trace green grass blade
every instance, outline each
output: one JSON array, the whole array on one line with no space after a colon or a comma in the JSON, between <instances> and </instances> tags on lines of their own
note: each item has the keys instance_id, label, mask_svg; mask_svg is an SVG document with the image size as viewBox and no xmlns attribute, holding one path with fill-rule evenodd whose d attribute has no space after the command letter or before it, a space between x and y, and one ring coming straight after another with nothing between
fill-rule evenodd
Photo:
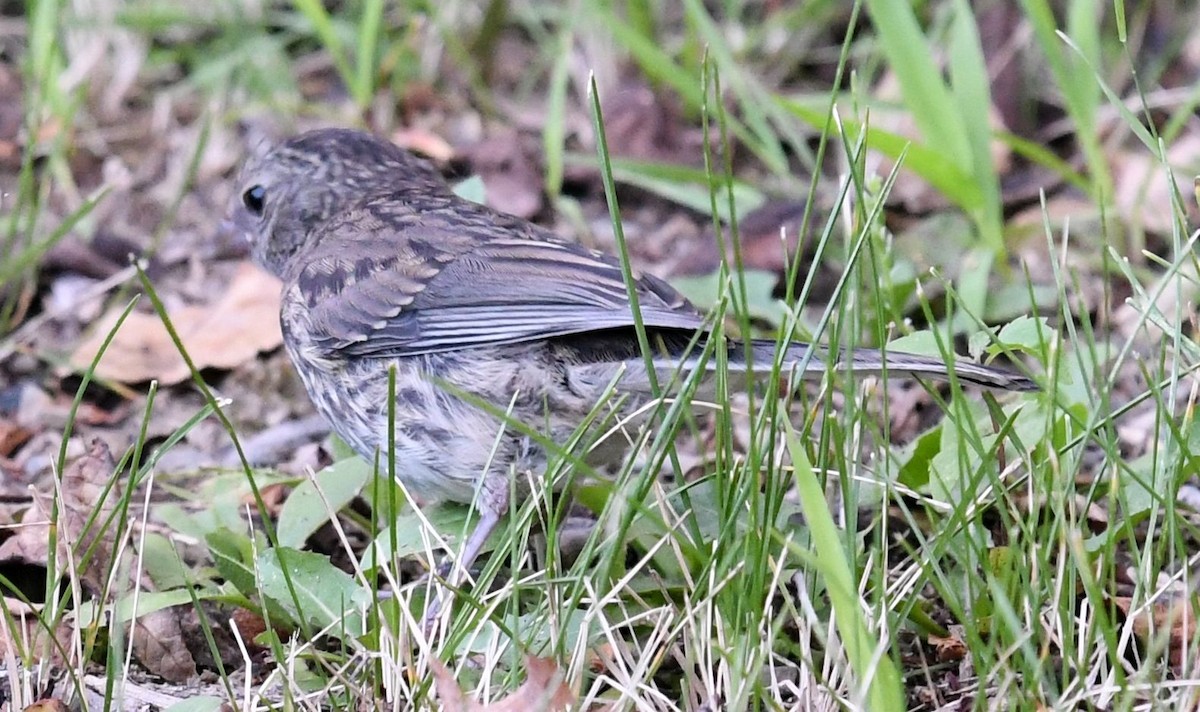
<instances>
[{"instance_id":1,"label":"green grass blade","mask_svg":"<svg viewBox=\"0 0 1200 712\"><path fill-rule=\"evenodd\" d=\"M788 451L793 461L797 492L815 551L811 561L825 584L835 613L837 628L848 659L866 692L867 710L905 710L899 673L887 650L863 622L863 609L846 551L841 544L843 538L829 511L826 497L805 449L795 431L788 427L786 434Z\"/></svg>"},{"instance_id":2,"label":"green grass blade","mask_svg":"<svg viewBox=\"0 0 1200 712\"><path fill-rule=\"evenodd\" d=\"M383 0L365 0L359 24L353 80L351 87L352 95L359 107L365 107L370 104L374 91L377 65L376 59L384 6Z\"/></svg>"},{"instance_id":3,"label":"green grass blade","mask_svg":"<svg viewBox=\"0 0 1200 712\"><path fill-rule=\"evenodd\" d=\"M936 150L903 136L843 116L831 129L838 133L838 122L853 143L866 130L866 146L896 160L903 158L903 168L914 172L966 213L975 215L984 209L985 196L969 170L964 170L943 151ZM809 125L821 129L826 125L826 110L813 108L801 102L780 98L779 102L789 111Z\"/></svg>"},{"instance_id":4,"label":"green grass blade","mask_svg":"<svg viewBox=\"0 0 1200 712\"><path fill-rule=\"evenodd\" d=\"M926 141L936 140L944 149L947 156L956 163L960 170L970 173L973 168L970 161L971 147L963 117L942 77L942 73L934 61L927 41L917 21L912 6L908 3L885 0L866 0L873 26L885 55L902 88L906 103Z\"/></svg>"},{"instance_id":5,"label":"green grass blade","mask_svg":"<svg viewBox=\"0 0 1200 712\"><path fill-rule=\"evenodd\" d=\"M950 56L949 60L951 89L967 137L973 182L983 198L979 211L973 215L984 243L997 255L1004 255L1005 249L1002 232L1003 217L998 173L992 159L991 98L988 73L975 18L966 0L956 0L954 4L954 16L951 23Z\"/></svg>"}]
</instances>

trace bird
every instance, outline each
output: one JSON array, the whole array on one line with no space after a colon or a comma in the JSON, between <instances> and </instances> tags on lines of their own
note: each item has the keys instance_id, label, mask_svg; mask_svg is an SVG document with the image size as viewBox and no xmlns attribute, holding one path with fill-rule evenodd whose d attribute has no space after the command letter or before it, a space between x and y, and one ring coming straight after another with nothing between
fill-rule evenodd
<instances>
[{"instance_id":1,"label":"bird","mask_svg":"<svg viewBox=\"0 0 1200 712\"><path fill-rule=\"evenodd\" d=\"M480 515L458 558L461 570L468 570L508 510L510 493L547 467L546 441L565 443L615 383L629 413L655 398L655 385L677 369L715 368L716 358L700 365L695 341L725 350L729 370L770 369L778 358L783 372L811 378L835 370L958 381L994 389L1028 391L1038 388L1032 378L1006 369L955 358L952 369L943 359L866 349L837 352L797 341L779 347L775 340L736 341L712 334L710 319L664 280L635 272L629 288L619 258L563 238L546 228L459 197L433 165L386 140L356 129L332 128L303 132L249 158L238 175L232 224L249 242L252 259L283 282L280 319L286 350L315 407L349 446L368 461L394 453L396 477L422 502L448 500L474 505ZM639 344L630 291L635 295L644 335L654 344L651 370ZM604 456L621 456L619 446Z\"/></svg>"}]
</instances>

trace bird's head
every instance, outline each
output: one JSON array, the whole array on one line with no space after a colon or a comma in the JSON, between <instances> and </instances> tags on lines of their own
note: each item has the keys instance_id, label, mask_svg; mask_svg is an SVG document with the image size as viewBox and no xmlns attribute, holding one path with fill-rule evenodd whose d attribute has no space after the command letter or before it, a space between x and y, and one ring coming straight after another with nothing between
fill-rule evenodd
<instances>
[{"instance_id":1,"label":"bird's head","mask_svg":"<svg viewBox=\"0 0 1200 712\"><path fill-rule=\"evenodd\" d=\"M233 225L250 241L253 259L270 272L282 278L295 255L314 239L327 220L352 208L365 199L403 187L426 185L432 190L445 190L445 184L440 174L432 165L387 141L362 132L345 129L320 129L294 137L247 161L240 174L232 217Z\"/></svg>"}]
</instances>

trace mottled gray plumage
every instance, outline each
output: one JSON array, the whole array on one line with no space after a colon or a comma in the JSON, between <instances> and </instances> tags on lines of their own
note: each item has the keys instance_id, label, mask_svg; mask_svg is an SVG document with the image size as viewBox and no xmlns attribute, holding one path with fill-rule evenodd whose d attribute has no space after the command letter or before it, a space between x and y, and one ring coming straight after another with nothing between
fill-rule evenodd
<instances>
[{"instance_id":1,"label":"mottled gray plumage","mask_svg":"<svg viewBox=\"0 0 1200 712\"><path fill-rule=\"evenodd\" d=\"M498 419L449 394L452 389L469 393L560 442L572 433L616 376L632 407L649 397L649 380L636 346L632 315L619 261L614 257L564 241L543 228L457 197L431 166L384 141L350 130L321 130L295 137L247 164L240 179L241 208L234 220L249 236L255 260L284 281L282 321L286 347L316 405L343 439L368 459L388 447L388 368L396 367L395 437L398 474L418 496L479 503L484 518L463 555L468 564L507 507L510 471L543 470L547 455L531 440L503 427ZM664 373L704 324L704 316L662 280L643 274L636 279L642 321L663 350ZM856 371L949 378L947 367L940 359L856 349L838 366ZM961 381L994 388L1029 390L1035 385L1020 374L958 360L953 373ZM753 363L769 368L774 358L775 344L754 341ZM797 367L809 353L807 344L792 344L784 356L784 369ZM744 367L743 345L727 345L732 368ZM819 351L808 363L808 373L823 374L827 363Z\"/></svg>"}]
</instances>

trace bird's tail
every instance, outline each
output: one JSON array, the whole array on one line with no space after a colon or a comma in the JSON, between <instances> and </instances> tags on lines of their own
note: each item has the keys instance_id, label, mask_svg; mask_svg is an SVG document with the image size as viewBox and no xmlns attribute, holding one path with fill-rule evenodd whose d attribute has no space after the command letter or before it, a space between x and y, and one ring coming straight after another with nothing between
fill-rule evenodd
<instances>
[{"instance_id":1,"label":"bird's tail","mask_svg":"<svg viewBox=\"0 0 1200 712\"><path fill-rule=\"evenodd\" d=\"M951 368L944 359L892 351L884 352L872 349L860 349L838 352L801 343L794 343L787 346L782 358L780 373L791 380L820 378L826 371L849 372L859 375L883 375L887 377L913 377L944 381L952 381ZM1007 369L974 363L962 356L953 360L953 378L963 383L994 389L1017 391L1031 391L1039 388L1031 378ZM730 371L746 373L748 363L756 376L768 373L773 367L776 359L777 343L770 340L754 340L750 346L749 360L744 345L731 344L728 361ZM664 359L659 366L660 378L668 377L676 368L688 372L700 365L699 354L684 357L682 365L679 359ZM716 358L708 357L704 369L709 372L716 370Z\"/></svg>"}]
</instances>

